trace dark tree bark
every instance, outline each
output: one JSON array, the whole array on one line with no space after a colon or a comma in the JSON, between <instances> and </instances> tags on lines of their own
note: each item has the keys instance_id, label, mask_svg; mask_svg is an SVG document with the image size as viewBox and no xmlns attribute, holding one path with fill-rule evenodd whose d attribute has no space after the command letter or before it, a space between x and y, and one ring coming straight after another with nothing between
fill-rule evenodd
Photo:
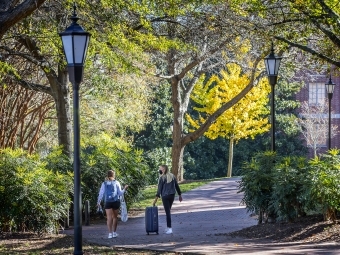
<instances>
[{"instance_id":1,"label":"dark tree bark","mask_svg":"<svg viewBox=\"0 0 340 255\"><path fill-rule=\"evenodd\" d=\"M18 5L19 0L0 0L0 40L7 31L15 24L31 14L45 2L47 0L26 0L19 4Z\"/></svg>"}]
</instances>

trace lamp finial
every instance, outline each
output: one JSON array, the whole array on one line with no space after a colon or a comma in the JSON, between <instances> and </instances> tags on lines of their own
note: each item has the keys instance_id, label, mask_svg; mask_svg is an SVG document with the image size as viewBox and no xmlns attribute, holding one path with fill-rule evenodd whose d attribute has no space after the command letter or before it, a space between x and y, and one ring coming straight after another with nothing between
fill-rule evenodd
<instances>
[{"instance_id":1,"label":"lamp finial","mask_svg":"<svg viewBox=\"0 0 340 255\"><path fill-rule=\"evenodd\" d=\"M72 23L77 23L77 22L79 19L78 15L77 17L76 8L76 4L74 1L73 8L73 12L71 18L70 19L74 22Z\"/></svg>"},{"instance_id":2,"label":"lamp finial","mask_svg":"<svg viewBox=\"0 0 340 255\"><path fill-rule=\"evenodd\" d=\"M331 75L330 73L329 80L328 84L333 84L331 77Z\"/></svg>"}]
</instances>

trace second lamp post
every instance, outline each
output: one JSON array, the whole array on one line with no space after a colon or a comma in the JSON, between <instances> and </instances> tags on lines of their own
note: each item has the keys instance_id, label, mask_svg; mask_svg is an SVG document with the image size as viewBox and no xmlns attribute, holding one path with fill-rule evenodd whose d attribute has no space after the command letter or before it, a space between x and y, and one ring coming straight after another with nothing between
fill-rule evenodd
<instances>
[{"instance_id":1,"label":"second lamp post","mask_svg":"<svg viewBox=\"0 0 340 255\"><path fill-rule=\"evenodd\" d=\"M328 83L325 84L326 88L326 91L328 95L328 104L329 108L328 129L328 151L331 147L331 102L335 86L335 85L332 81L330 76Z\"/></svg>"},{"instance_id":2,"label":"second lamp post","mask_svg":"<svg viewBox=\"0 0 340 255\"><path fill-rule=\"evenodd\" d=\"M271 47L271 51L269 55L264 59L268 78L269 82L271 86L271 149L274 153L275 151L275 104L274 100L275 96L275 86L277 82L277 78L281 60L282 58L275 55L273 43L272 43Z\"/></svg>"}]
</instances>

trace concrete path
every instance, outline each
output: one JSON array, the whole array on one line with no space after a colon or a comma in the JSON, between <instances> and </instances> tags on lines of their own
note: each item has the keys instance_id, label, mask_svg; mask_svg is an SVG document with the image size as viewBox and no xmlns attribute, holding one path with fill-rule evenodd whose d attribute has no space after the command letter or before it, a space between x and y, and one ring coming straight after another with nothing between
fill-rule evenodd
<instances>
[{"instance_id":1,"label":"concrete path","mask_svg":"<svg viewBox=\"0 0 340 255\"><path fill-rule=\"evenodd\" d=\"M119 221L117 232L119 236L113 239L107 239L108 232L105 224L99 225L83 226L83 238L93 243L110 246L137 248L140 249L161 250L183 252L189 252L199 254L312 254L332 255L340 254L340 244L334 243L306 245L298 243L279 243L250 240L239 238L233 238L223 234L239 230L257 224L257 220L249 216L244 206L239 205L243 195L237 193L238 178L232 178L212 182L183 194L183 200L181 204L176 197L172 210L172 219L173 235L167 235L162 232L166 227L165 214L162 206L159 206L159 235L155 234L146 235L145 229L144 214L137 217L131 218L125 223ZM73 228L63 232L67 234L73 234Z\"/></svg>"}]
</instances>

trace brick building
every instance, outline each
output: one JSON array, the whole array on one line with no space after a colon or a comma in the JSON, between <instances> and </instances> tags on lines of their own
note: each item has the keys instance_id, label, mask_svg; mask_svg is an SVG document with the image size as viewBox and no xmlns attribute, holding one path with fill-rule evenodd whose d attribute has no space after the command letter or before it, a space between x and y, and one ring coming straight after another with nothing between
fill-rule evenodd
<instances>
[{"instance_id":1,"label":"brick building","mask_svg":"<svg viewBox=\"0 0 340 255\"><path fill-rule=\"evenodd\" d=\"M323 153L328 150L328 123L329 115L328 96L325 85L329 80L329 75L309 75L305 83L305 87L302 88L300 92L296 95L296 99L301 102L308 102L308 106L315 106L319 104L326 104L325 106L327 110L325 114L321 114L324 119L325 123L322 130L326 132L325 136L318 142L317 147L317 154ZM331 138L331 148L340 148L340 76L336 77L332 77L332 82L336 84L331 102L331 126L336 125L338 134L337 134ZM309 150L309 154L311 157L315 154L311 144L308 144ZM307 139L304 139L306 142L307 144Z\"/></svg>"}]
</instances>

